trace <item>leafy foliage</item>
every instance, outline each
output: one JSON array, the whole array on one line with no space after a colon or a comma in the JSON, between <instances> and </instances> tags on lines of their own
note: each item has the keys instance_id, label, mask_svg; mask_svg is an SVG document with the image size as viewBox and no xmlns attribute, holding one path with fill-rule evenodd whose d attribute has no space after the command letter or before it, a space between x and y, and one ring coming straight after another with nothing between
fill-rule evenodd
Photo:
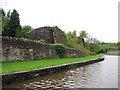
<instances>
[{"instance_id":1,"label":"leafy foliage","mask_svg":"<svg viewBox=\"0 0 120 90\"><path fill-rule=\"evenodd\" d=\"M97 53L107 53L108 50L113 49L118 49L118 45L113 43L103 43L103 42L99 44L100 48L99 52Z\"/></svg>"},{"instance_id":2,"label":"leafy foliage","mask_svg":"<svg viewBox=\"0 0 120 90\"><path fill-rule=\"evenodd\" d=\"M66 56L67 51L66 47L62 44L54 44L54 47L56 52L60 58L62 58Z\"/></svg>"},{"instance_id":3,"label":"leafy foliage","mask_svg":"<svg viewBox=\"0 0 120 90\"><path fill-rule=\"evenodd\" d=\"M58 40L60 42L58 43L62 43L62 44L57 44L55 45L55 49L57 53L59 56L60 57L64 57L66 52L66 48L65 46L69 47L70 48L75 48L75 49L84 51L88 53L100 53L107 52L109 49L114 48L120 48L120 42L116 43L118 44L105 43L101 43L95 38L90 38L88 37L88 33L84 30L80 32L79 36L76 35L76 30L72 31L74 32L68 32L65 36L65 33L60 29L57 26L53 27L52 26L52 31L53 31L58 34L54 34L56 38L57 36L56 44ZM1 35L1 31L3 36L15 37L24 38L28 38L31 31L32 31L32 27L28 25L24 26L21 29L20 23L19 16L18 12L14 9L12 13L11 14L10 9L6 14L5 11L2 9L0 9L0 17L3 17L0 20L0 27L2 27L2 29L0 29L1 30L0 33ZM41 42L45 43L45 40L41 39L36 42ZM87 41L84 39L87 38ZM64 45L62 45L63 43Z\"/></svg>"},{"instance_id":4,"label":"leafy foliage","mask_svg":"<svg viewBox=\"0 0 120 90\"><path fill-rule=\"evenodd\" d=\"M0 24L1 30L0 28L1 32L0 30L1 33L0 33L2 36L2 32L4 31L4 29L8 23L10 19L10 17L6 16L6 14L4 10L2 9L0 9ZM9 10L9 12L10 12L10 11ZM7 14L8 14L8 13L7 12Z\"/></svg>"},{"instance_id":5,"label":"leafy foliage","mask_svg":"<svg viewBox=\"0 0 120 90\"><path fill-rule=\"evenodd\" d=\"M69 32L68 31L67 36L69 40L73 38L75 38L75 36L74 32Z\"/></svg>"},{"instance_id":6,"label":"leafy foliage","mask_svg":"<svg viewBox=\"0 0 120 90\"><path fill-rule=\"evenodd\" d=\"M3 16L5 16L5 11L4 10L0 8L0 14Z\"/></svg>"},{"instance_id":7,"label":"leafy foliage","mask_svg":"<svg viewBox=\"0 0 120 90\"><path fill-rule=\"evenodd\" d=\"M28 38L29 35L32 30L32 27L28 25L26 25L21 28L19 17L19 16L18 12L14 9L12 13L11 14L10 9L7 13L7 15L3 9L0 9L0 13L2 14L2 30L3 28L2 33L3 36L15 37L24 38Z\"/></svg>"},{"instance_id":8,"label":"leafy foliage","mask_svg":"<svg viewBox=\"0 0 120 90\"><path fill-rule=\"evenodd\" d=\"M120 42L119 43L118 41L117 46L120 50Z\"/></svg>"},{"instance_id":9,"label":"leafy foliage","mask_svg":"<svg viewBox=\"0 0 120 90\"><path fill-rule=\"evenodd\" d=\"M88 48L91 52L98 53L100 49L99 44L95 43L88 43L87 46L88 44Z\"/></svg>"},{"instance_id":10,"label":"leafy foliage","mask_svg":"<svg viewBox=\"0 0 120 90\"><path fill-rule=\"evenodd\" d=\"M87 47L91 52L98 53L101 48L99 45L100 43L100 41L95 38L92 38L88 37L86 41L87 43Z\"/></svg>"},{"instance_id":11,"label":"leafy foliage","mask_svg":"<svg viewBox=\"0 0 120 90\"><path fill-rule=\"evenodd\" d=\"M18 12L14 9L12 13L11 12L11 17L9 13L10 13L10 12L6 15L11 18L9 19L11 20L7 20L7 22L3 29L4 29L3 32L3 36L5 36L16 37L17 35L21 30L20 22L19 17L19 16Z\"/></svg>"},{"instance_id":12,"label":"leafy foliage","mask_svg":"<svg viewBox=\"0 0 120 90\"><path fill-rule=\"evenodd\" d=\"M75 49L83 51L87 53L87 54L91 54L93 52L88 51L90 50L85 47L84 46L82 40L82 38L81 37L74 34L74 30L73 32L68 32L66 35L67 39L69 43L69 47L71 48L75 48Z\"/></svg>"},{"instance_id":13,"label":"leafy foliage","mask_svg":"<svg viewBox=\"0 0 120 90\"><path fill-rule=\"evenodd\" d=\"M23 38L28 38L31 31L32 31L32 27L28 25L24 26L23 26L20 32L19 34L18 32L18 37Z\"/></svg>"},{"instance_id":14,"label":"leafy foliage","mask_svg":"<svg viewBox=\"0 0 120 90\"><path fill-rule=\"evenodd\" d=\"M84 30L80 32L80 37L83 38L87 38L88 34L85 30Z\"/></svg>"},{"instance_id":15,"label":"leafy foliage","mask_svg":"<svg viewBox=\"0 0 120 90\"><path fill-rule=\"evenodd\" d=\"M19 16L18 12L14 9L12 13L11 14L11 19L9 23L10 28L9 32L9 36L13 37L17 36L18 33L20 33L21 29L20 23Z\"/></svg>"}]
</instances>

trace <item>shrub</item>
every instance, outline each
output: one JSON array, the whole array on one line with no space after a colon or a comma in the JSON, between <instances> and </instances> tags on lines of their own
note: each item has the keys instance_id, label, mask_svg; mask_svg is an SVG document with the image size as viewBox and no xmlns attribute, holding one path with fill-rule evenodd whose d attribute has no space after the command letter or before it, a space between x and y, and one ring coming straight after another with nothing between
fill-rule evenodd
<instances>
[{"instance_id":1,"label":"shrub","mask_svg":"<svg viewBox=\"0 0 120 90\"><path fill-rule=\"evenodd\" d=\"M118 42L117 45L118 49L120 49L120 42Z\"/></svg>"},{"instance_id":2,"label":"shrub","mask_svg":"<svg viewBox=\"0 0 120 90\"><path fill-rule=\"evenodd\" d=\"M98 54L103 53L107 53L109 51L107 50L111 50L109 48L105 48L100 50L96 53Z\"/></svg>"},{"instance_id":3,"label":"shrub","mask_svg":"<svg viewBox=\"0 0 120 90\"><path fill-rule=\"evenodd\" d=\"M32 30L32 27L28 25L24 26L23 26L20 32L17 33L17 37L24 38L28 38Z\"/></svg>"},{"instance_id":4,"label":"shrub","mask_svg":"<svg viewBox=\"0 0 120 90\"><path fill-rule=\"evenodd\" d=\"M67 48L62 44L55 44L53 45L55 50L59 57L60 58L61 58L65 57L67 52Z\"/></svg>"}]
</instances>

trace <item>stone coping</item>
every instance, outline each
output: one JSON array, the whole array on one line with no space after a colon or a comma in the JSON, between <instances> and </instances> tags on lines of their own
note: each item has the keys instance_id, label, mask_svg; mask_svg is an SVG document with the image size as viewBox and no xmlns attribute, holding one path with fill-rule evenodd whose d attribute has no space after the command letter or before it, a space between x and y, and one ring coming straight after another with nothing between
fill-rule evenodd
<instances>
[{"instance_id":1,"label":"stone coping","mask_svg":"<svg viewBox=\"0 0 120 90\"><path fill-rule=\"evenodd\" d=\"M35 69L27 71L15 72L7 74L1 74L2 78L2 83L5 84L13 83L13 82L29 79L34 78L40 76L46 75L59 72L65 70L76 68L82 66L90 64L97 62L103 61L104 59L104 57L100 57L102 58L97 58L89 60L82 61L78 62L76 62L65 64L54 66L47 67L43 68Z\"/></svg>"}]
</instances>

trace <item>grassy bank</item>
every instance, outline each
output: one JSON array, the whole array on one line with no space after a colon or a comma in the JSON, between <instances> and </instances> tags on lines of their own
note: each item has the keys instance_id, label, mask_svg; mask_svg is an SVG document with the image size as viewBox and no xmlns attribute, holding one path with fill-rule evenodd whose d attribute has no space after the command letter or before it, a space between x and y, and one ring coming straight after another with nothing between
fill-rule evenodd
<instances>
[{"instance_id":1,"label":"grassy bank","mask_svg":"<svg viewBox=\"0 0 120 90\"><path fill-rule=\"evenodd\" d=\"M93 55L95 56L87 56L79 58L65 58L51 59L40 60L28 61L22 61L8 62L3 62L2 65L2 72L0 72L0 73L5 74L14 72L25 71L36 69L41 68L52 66L65 64L75 62L79 62L84 60L88 60L96 58L100 58L102 56L98 55Z\"/></svg>"}]
</instances>

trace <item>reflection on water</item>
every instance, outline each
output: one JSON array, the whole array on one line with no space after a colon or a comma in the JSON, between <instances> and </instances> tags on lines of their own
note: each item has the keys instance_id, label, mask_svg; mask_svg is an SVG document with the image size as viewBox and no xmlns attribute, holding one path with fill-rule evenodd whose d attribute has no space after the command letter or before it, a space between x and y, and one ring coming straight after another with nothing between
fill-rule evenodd
<instances>
[{"instance_id":1,"label":"reflection on water","mask_svg":"<svg viewBox=\"0 0 120 90\"><path fill-rule=\"evenodd\" d=\"M25 88L29 89L42 88L118 88L118 56L105 56L105 60L101 62L96 63L89 65L88 65L74 69L69 70L65 71L60 71L62 72L52 74L45 76L38 77L30 80L28 80L21 82L11 84L7 85L3 85L4 88L20 88L25 89Z\"/></svg>"}]
</instances>

